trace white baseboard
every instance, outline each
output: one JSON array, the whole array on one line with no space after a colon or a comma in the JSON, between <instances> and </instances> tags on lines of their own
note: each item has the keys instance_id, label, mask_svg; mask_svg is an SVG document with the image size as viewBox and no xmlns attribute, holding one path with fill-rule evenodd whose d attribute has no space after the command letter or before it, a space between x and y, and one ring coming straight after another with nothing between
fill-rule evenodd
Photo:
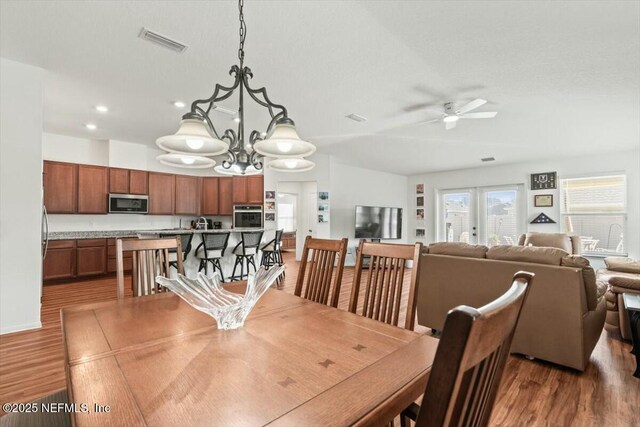
<instances>
[{"instance_id":1,"label":"white baseboard","mask_svg":"<svg viewBox=\"0 0 640 427\"><path fill-rule=\"evenodd\" d=\"M41 328L42 326L41 322L39 320L38 322L34 322L20 325L14 325L7 327L0 327L0 335L28 330L33 329Z\"/></svg>"}]
</instances>

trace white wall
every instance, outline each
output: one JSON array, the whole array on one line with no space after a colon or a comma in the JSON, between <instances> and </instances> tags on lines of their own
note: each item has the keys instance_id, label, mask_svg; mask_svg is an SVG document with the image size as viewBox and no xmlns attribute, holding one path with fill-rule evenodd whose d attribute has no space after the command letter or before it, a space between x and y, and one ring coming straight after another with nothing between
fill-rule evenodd
<instances>
[{"instance_id":1,"label":"white wall","mask_svg":"<svg viewBox=\"0 0 640 427\"><path fill-rule=\"evenodd\" d=\"M42 156L43 70L0 58L0 268L0 334L40 327L40 306L42 266L41 261L42 170Z\"/></svg>"},{"instance_id":2,"label":"white wall","mask_svg":"<svg viewBox=\"0 0 640 427\"><path fill-rule=\"evenodd\" d=\"M524 184L526 189L527 205L527 223L539 213L543 211L556 221L556 224L537 224L529 225L529 231L556 232L560 231L560 203L558 190L531 191L529 182L531 173L558 171L558 179L568 177L615 172L625 172L627 176L627 223L626 238L629 257L640 258L640 149L599 155L578 156L553 160L491 166L469 169L410 176L408 180L408 203L412 213L416 209L415 185L423 182L425 186L425 212L426 242L436 241L436 218L437 212L436 195L438 189L446 189L507 184ZM554 194L554 204L553 208L535 208L533 200L535 194ZM416 222L415 215L409 215L409 231L415 233Z\"/></svg>"}]
</instances>

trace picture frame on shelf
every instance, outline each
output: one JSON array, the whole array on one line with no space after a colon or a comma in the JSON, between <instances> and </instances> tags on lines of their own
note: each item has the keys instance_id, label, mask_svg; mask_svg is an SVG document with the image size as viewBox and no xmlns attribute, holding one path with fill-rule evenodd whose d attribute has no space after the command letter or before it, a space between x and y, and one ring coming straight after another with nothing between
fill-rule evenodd
<instances>
[{"instance_id":1,"label":"picture frame on shelf","mask_svg":"<svg viewBox=\"0 0 640 427\"><path fill-rule=\"evenodd\" d=\"M553 195L551 194L543 194L539 195L535 195L534 198L534 206L537 207L553 207Z\"/></svg>"}]
</instances>

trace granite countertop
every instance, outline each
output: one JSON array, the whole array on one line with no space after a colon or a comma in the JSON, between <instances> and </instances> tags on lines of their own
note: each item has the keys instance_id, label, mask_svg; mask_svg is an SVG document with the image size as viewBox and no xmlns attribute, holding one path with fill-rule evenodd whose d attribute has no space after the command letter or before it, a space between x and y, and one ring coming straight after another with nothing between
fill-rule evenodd
<instances>
[{"instance_id":1,"label":"granite countertop","mask_svg":"<svg viewBox=\"0 0 640 427\"><path fill-rule=\"evenodd\" d=\"M237 228L233 229L215 229L203 230L181 229L162 229L140 230L118 230L96 231L73 231L53 232L49 233L49 240L73 240L90 239L113 238L131 238L136 237L141 234L147 235L170 234L214 233L253 231L265 231L261 228Z\"/></svg>"}]
</instances>

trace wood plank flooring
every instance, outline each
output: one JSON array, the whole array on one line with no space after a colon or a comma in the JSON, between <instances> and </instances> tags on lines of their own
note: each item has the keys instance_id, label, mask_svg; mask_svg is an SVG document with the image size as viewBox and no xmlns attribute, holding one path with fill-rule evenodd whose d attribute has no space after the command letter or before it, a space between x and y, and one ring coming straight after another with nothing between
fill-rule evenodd
<instances>
[{"instance_id":1,"label":"wood plank flooring","mask_svg":"<svg viewBox=\"0 0 640 427\"><path fill-rule=\"evenodd\" d=\"M520 356L510 356L491 426L640 426L640 380L632 376L635 361L630 352L630 345L604 331L586 371L582 373L547 363L527 360ZM114 276L74 283L44 287L42 310L42 328L0 336L0 403L13 402L27 402L65 387L65 378L59 315L60 308L72 305L116 299L116 286ZM287 270L286 278L279 288L293 294L298 266L290 253L285 255ZM354 268L345 268L339 308L346 309L349 301ZM406 311L406 294L401 312ZM417 327L418 332L426 332L425 328Z\"/></svg>"}]
</instances>

